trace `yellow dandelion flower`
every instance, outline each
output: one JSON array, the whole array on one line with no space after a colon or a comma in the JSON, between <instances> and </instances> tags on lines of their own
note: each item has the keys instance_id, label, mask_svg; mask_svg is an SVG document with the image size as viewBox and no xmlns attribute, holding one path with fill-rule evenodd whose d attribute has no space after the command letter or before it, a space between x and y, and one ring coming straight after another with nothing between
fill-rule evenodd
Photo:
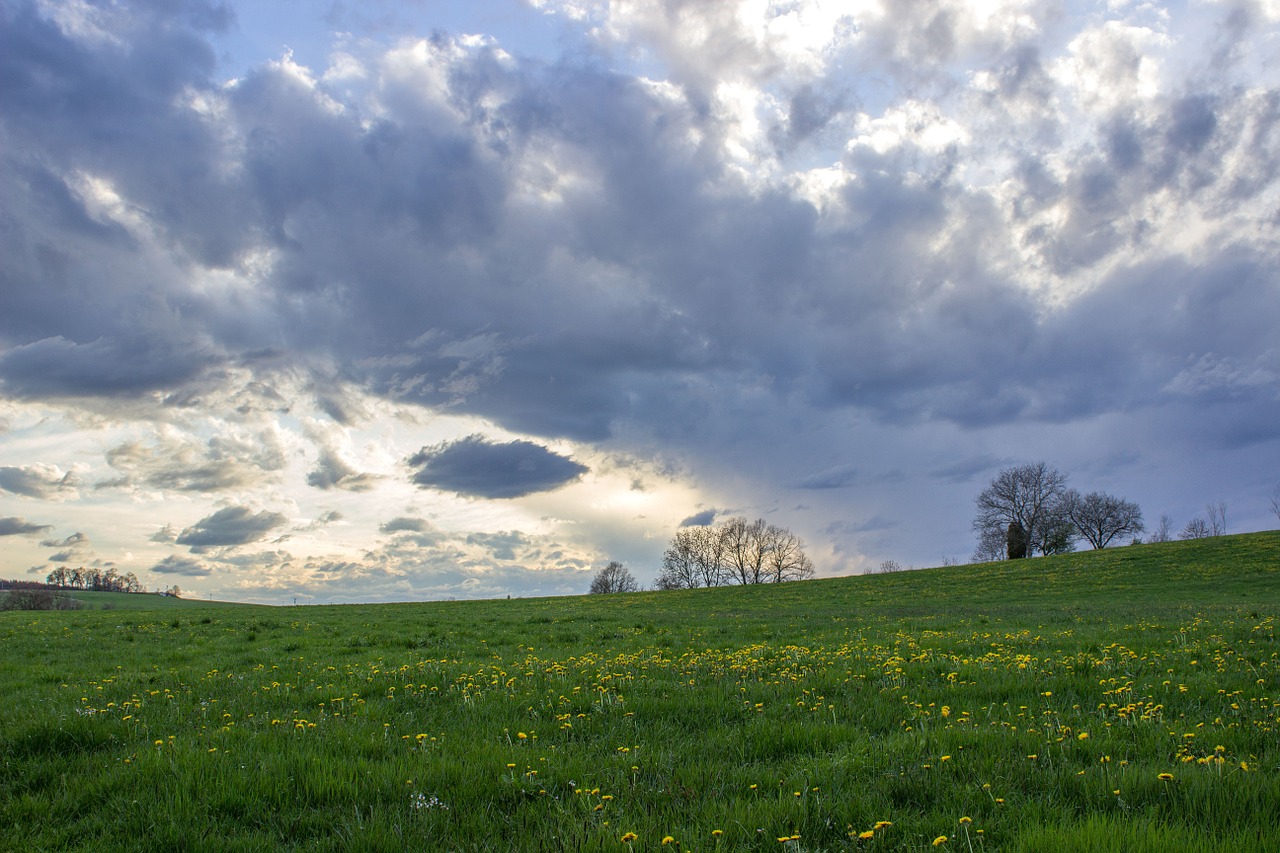
<instances>
[{"instance_id":1,"label":"yellow dandelion flower","mask_svg":"<svg viewBox=\"0 0 1280 853\"><path fill-rule=\"evenodd\" d=\"M1170 773L1165 772L1158 774L1157 778L1162 781L1169 782L1174 781L1174 776Z\"/></svg>"},{"instance_id":2,"label":"yellow dandelion flower","mask_svg":"<svg viewBox=\"0 0 1280 853\"><path fill-rule=\"evenodd\" d=\"M711 832L712 837L721 837L723 834L723 830L719 829L716 829Z\"/></svg>"},{"instance_id":3,"label":"yellow dandelion flower","mask_svg":"<svg viewBox=\"0 0 1280 853\"><path fill-rule=\"evenodd\" d=\"M664 846L671 844L675 842L674 836L667 835L662 838L661 843Z\"/></svg>"},{"instance_id":4,"label":"yellow dandelion flower","mask_svg":"<svg viewBox=\"0 0 1280 853\"><path fill-rule=\"evenodd\" d=\"M518 732L517 734L517 738L523 740L528 738L527 734L523 732Z\"/></svg>"},{"instance_id":5,"label":"yellow dandelion flower","mask_svg":"<svg viewBox=\"0 0 1280 853\"><path fill-rule=\"evenodd\" d=\"M862 840L867 840L873 838L875 834L873 830L867 830L859 833L858 838Z\"/></svg>"},{"instance_id":6,"label":"yellow dandelion flower","mask_svg":"<svg viewBox=\"0 0 1280 853\"><path fill-rule=\"evenodd\" d=\"M620 841L623 843L629 844L635 841L638 837L636 833L632 832L627 832L621 836Z\"/></svg>"},{"instance_id":7,"label":"yellow dandelion flower","mask_svg":"<svg viewBox=\"0 0 1280 853\"><path fill-rule=\"evenodd\" d=\"M937 847L941 846L947 843L948 839L947 835L941 835L932 840L932 846Z\"/></svg>"},{"instance_id":8,"label":"yellow dandelion flower","mask_svg":"<svg viewBox=\"0 0 1280 853\"><path fill-rule=\"evenodd\" d=\"M967 816L963 816L959 819L959 823L964 826L972 825L972 819Z\"/></svg>"},{"instance_id":9,"label":"yellow dandelion flower","mask_svg":"<svg viewBox=\"0 0 1280 853\"><path fill-rule=\"evenodd\" d=\"M878 822L874 825L873 829L877 831L891 827L893 825L891 821L883 820Z\"/></svg>"}]
</instances>

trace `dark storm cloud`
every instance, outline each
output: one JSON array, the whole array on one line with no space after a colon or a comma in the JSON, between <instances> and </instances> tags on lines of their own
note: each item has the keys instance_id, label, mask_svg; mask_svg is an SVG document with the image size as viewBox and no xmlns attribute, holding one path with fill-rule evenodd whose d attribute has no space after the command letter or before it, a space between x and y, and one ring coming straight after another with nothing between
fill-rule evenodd
<instances>
[{"instance_id":1,"label":"dark storm cloud","mask_svg":"<svg viewBox=\"0 0 1280 853\"><path fill-rule=\"evenodd\" d=\"M473 435L459 440L426 447L405 461L416 470L410 479L419 486L455 492L465 496L491 498L514 498L537 492L553 490L576 480L588 470L586 466L532 442L519 440L503 443L493 442L479 435Z\"/></svg>"},{"instance_id":2,"label":"dark storm cloud","mask_svg":"<svg viewBox=\"0 0 1280 853\"><path fill-rule=\"evenodd\" d=\"M35 534L52 529L52 525L33 523L19 517L0 517L0 536L25 535Z\"/></svg>"},{"instance_id":3,"label":"dark storm cloud","mask_svg":"<svg viewBox=\"0 0 1280 853\"><path fill-rule=\"evenodd\" d=\"M72 472L63 473L45 466L0 466L0 490L32 498L45 499L55 498L62 493L72 490L76 484L76 478Z\"/></svg>"},{"instance_id":4,"label":"dark storm cloud","mask_svg":"<svg viewBox=\"0 0 1280 853\"><path fill-rule=\"evenodd\" d=\"M260 540L287 522L287 518L283 514L264 510L256 513L244 506L232 506L218 511L182 531L175 540L177 544L189 546L193 553L202 553L216 548L237 546Z\"/></svg>"},{"instance_id":5,"label":"dark storm cloud","mask_svg":"<svg viewBox=\"0 0 1280 853\"><path fill-rule=\"evenodd\" d=\"M161 561L150 567L150 571L159 574L177 575L191 577L201 577L210 575L212 571L211 567L195 559L174 555L169 555Z\"/></svg>"},{"instance_id":6,"label":"dark storm cloud","mask_svg":"<svg viewBox=\"0 0 1280 853\"><path fill-rule=\"evenodd\" d=\"M214 359L201 356L198 348L158 340L101 338L82 344L57 336L14 347L0 355L0 379L6 392L19 397L52 397L136 394L146 391L176 386L197 377Z\"/></svg>"}]
</instances>

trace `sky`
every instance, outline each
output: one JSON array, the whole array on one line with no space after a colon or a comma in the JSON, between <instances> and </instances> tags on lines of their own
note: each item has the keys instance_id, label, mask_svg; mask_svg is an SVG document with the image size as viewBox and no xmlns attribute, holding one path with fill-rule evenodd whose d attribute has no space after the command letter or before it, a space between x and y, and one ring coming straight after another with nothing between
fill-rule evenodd
<instances>
[{"instance_id":1,"label":"sky","mask_svg":"<svg viewBox=\"0 0 1280 853\"><path fill-rule=\"evenodd\" d=\"M189 596L280 604L583 594L594 571L617 559L648 585L680 525L759 517L801 535L820 577L967 561L975 549L974 498L1003 467L1042 460L1066 472L1071 486L1137 501L1151 528L1166 514L1176 529L1221 501L1231 533L1277 527L1269 501L1280 482L1280 2L1070 2L1066 0L724 0L490 0L486 2L314 2L299 0L0 0L0 578L41 579L59 565L132 570L149 589L177 585Z\"/></svg>"}]
</instances>

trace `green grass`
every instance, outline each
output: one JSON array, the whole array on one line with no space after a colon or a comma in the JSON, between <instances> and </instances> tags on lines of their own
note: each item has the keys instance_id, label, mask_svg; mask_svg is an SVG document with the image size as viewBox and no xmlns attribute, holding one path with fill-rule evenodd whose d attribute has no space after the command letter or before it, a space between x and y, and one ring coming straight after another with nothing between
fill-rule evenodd
<instances>
[{"instance_id":1,"label":"green grass","mask_svg":"<svg viewBox=\"0 0 1280 853\"><path fill-rule=\"evenodd\" d=\"M186 608L1 614L0 848L20 850L929 850L1002 851L1275 851L1280 796L1280 533L1262 533L1002 563L761 587L531 600L279 608L208 604Z\"/></svg>"},{"instance_id":2,"label":"green grass","mask_svg":"<svg viewBox=\"0 0 1280 853\"><path fill-rule=\"evenodd\" d=\"M62 590L57 593L79 601L83 609L106 610L145 610L150 611L174 609L178 610L205 607L213 603L195 599L186 599L161 595L80 590Z\"/></svg>"}]
</instances>

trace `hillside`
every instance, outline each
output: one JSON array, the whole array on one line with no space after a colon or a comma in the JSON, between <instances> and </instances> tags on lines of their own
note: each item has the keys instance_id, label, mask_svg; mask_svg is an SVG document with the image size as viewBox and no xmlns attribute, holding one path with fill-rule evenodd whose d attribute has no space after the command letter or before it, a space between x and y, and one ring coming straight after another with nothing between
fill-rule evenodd
<instances>
[{"instance_id":1,"label":"hillside","mask_svg":"<svg viewBox=\"0 0 1280 853\"><path fill-rule=\"evenodd\" d=\"M1280 802L1280 531L999 563L760 587L527 600L278 608L210 604L181 610L0 613L0 675L10 701L0 736L0 843L9 849L606 850L931 850L936 846L989 851L1273 851L1273 817Z\"/></svg>"}]
</instances>

